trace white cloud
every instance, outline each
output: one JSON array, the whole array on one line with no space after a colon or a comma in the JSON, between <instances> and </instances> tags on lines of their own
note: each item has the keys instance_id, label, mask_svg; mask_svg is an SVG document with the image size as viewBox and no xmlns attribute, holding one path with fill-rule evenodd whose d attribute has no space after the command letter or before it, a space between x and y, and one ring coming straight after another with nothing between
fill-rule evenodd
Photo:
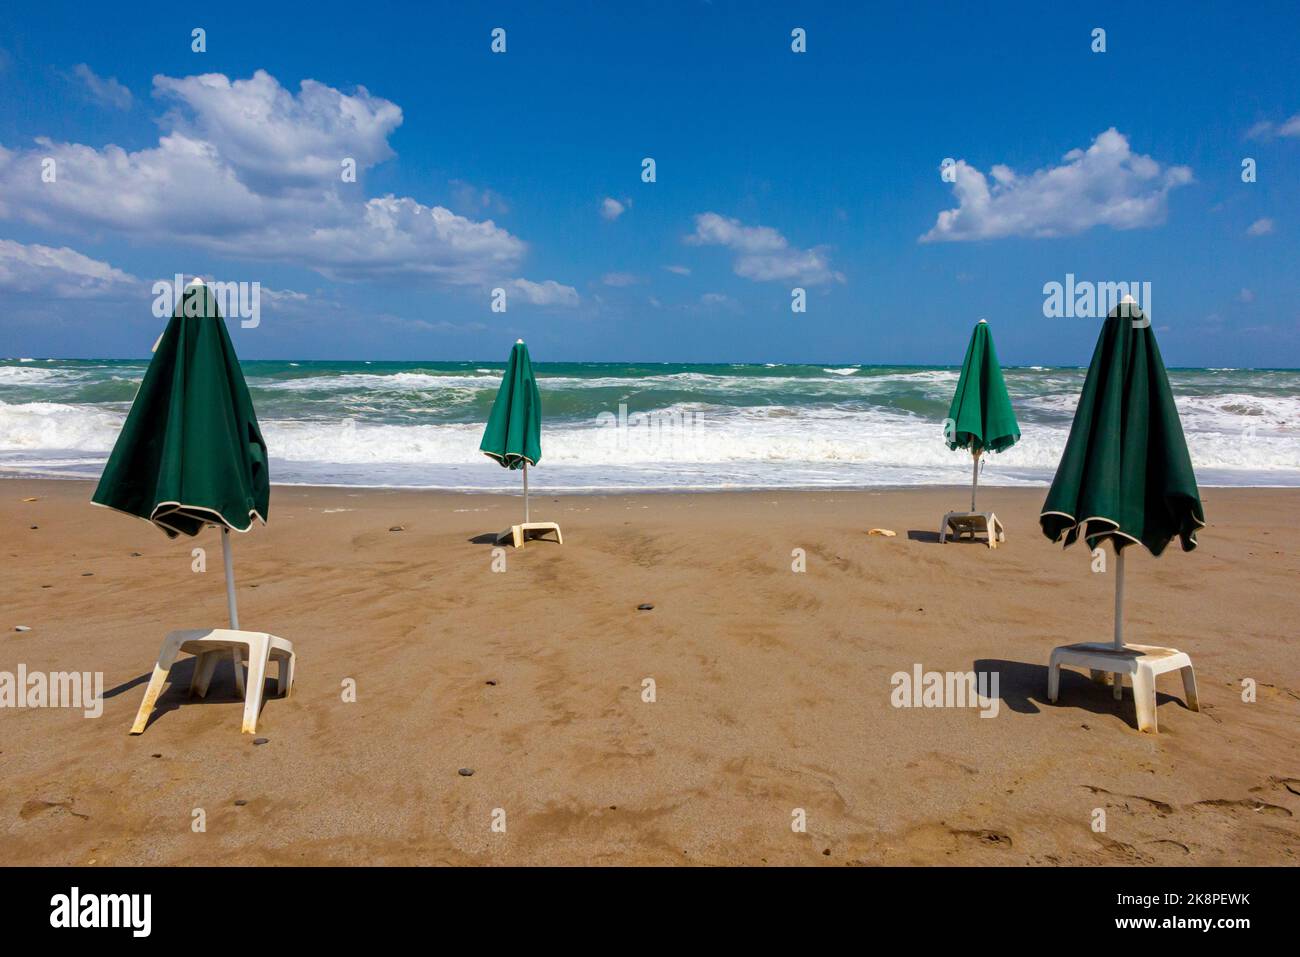
<instances>
[{"instance_id":1,"label":"white cloud","mask_svg":"<svg viewBox=\"0 0 1300 957\"><path fill-rule=\"evenodd\" d=\"M1246 133L1246 139L1265 140L1271 140L1278 136L1287 137L1300 137L1300 112L1279 124L1275 124L1271 121L1260 121L1253 125Z\"/></svg>"},{"instance_id":2,"label":"white cloud","mask_svg":"<svg viewBox=\"0 0 1300 957\"><path fill-rule=\"evenodd\" d=\"M1273 232L1274 228L1274 221L1270 218L1265 217L1254 221L1246 230L1247 234L1251 236L1262 236Z\"/></svg>"},{"instance_id":3,"label":"white cloud","mask_svg":"<svg viewBox=\"0 0 1300 957\"><path fill-rule=\"evenodd\" d=\"M639 278L633 274L625 272L612 272L604 274L601 281L604 285L614 287L624 287L633 285L639 282Z\"/></svg>"},{"instance_id":4,"label":"white cloud","mask_svg":"<svg viewBox=\"0 0 1300 957\"><path fill-rule=\"evenodd\" d=\"M131 109L133 98L131 92L114 77L104 78L98 76L84 63L74 66L73 73L85 86L92 99L102 104L123 110Z\"/></svg>"},{"instance_id":5,"label":"white cloud","mask_svg":"<svg viewBox=\"0 0 1300 957\"><path fill-rule=\"evenodd\" d=\"M666 265L664 268L668 271L676 274L686 276L691 274L691 269L683 265Z\"/></svg>"},{"instance_id":6,"label":"white cloud","mask_svg":"<svg viewBox=\"0 0 1300 957\"><path fill-rule=\"evenodd\" d=\"M136 291L143 297L147 291L145 284L139 279L102 261L93 259L67 247L56 248L37 244L24 245L15 241L0 239L0 290L10 293L32 294L57 298L84 299L128 295Z\"/></svg>"},{"instance_id":7,"label":"white cloud","mask_svg":"<svg viewBox=\"0 0 1300 957\"><path fill-rule=\"evenodd\" d=\"M508 215L510 208L508 202L496 191L486 188L480 188L461 180L452 180L450 184L452 191L453 202L464 215L471 215L493 213L500 215Z\"/></svg>"},{"instance_id":8,"label":"white cloud","mask_svg":"<svg viewBox=\"0 0 1300 957\"><path fill-rule=\"evenodd\" d=\"M956 162L954 192L960 206L940 212L934 227L920 238L922 242L979 240L1009 237L1052 237L1076 234L1101 225L1123 230L1159 224L1166 218L1168 191L1192 182L1192 172L1187 166L1162 166L1150 157L1132 152L1127 137L1112 128L1098 135L1087 150L1075 149L1064 155L1062 164L1020 176L1003 164L995 165L989 170L994 182L991 187L984 174L964 161Z\"/></svg>"},{"instance_id":9,"label":"white cloud","mask_svg":"<svg viewBox=\"0 0 1300 957\"><path fill-rule=\"evenodd\" d=\"M555 305L562 306L578 306L580 299L578 293L573 287L560 284L552 279L539 283L520 278L510 280L506 285L508 289L528 303L543 306Z\"/></svg>"},{"instance_id":10,"label":"white cloud","mask_svg":"<svg viewBox=\"0 0 1300 957\"><path fill-rule=\"evenodd\" d=\"M1254 291L1248 288L1242 288L1239 293L1238 300L1243 303L1253 303L1256 297Z\"/></svg>"},{"instance_id":11,"label":"white cloud","mask_svg":"<svg viewBox=\"0 0 1300 957\"><path fill-rule=\"evenodd\" d=\"M408 197L388 195L366 199L359 183L343 183L341 162L350 157L360 172L393 155L387 137L403 120L399 107L360 88L351 96L312 80L304 80L296 96L260 69L251 79L233 81L217 73L182 78L154 77L155 94L178 104L161 119L165 131L155 147L129 152L111 144L102 148L38 138L34 150L9 150L0 145L0 218L19 219L45 228L87 233L111 232L140 241L186 244L245 260L278 261L304 266L333 279L381 279L398 276L425 277L447 285L487 286L517 272L528 246L490 219L478 220ZM44 157L56 160L57 181L44 184L38 174Z\"/></svg>"},{"instance_id":12,"label":"white cloud","mask_svg":"<svg viewBox=\"0 0 1300 957\"><path fill-rule=\"evenodd\" d=\"M798 281L808 286L834 281L844 281L843 275L831 269L825 246L805 250L794 247L774 228L763 226L748 226L735 219L707 211L695 217L695 232L684 239L691 245L721 245L737 254L732 266L735 274L757 281Z\"/></svg>"},{"instance_id":13,"label":"white cloud","mask_svg":"<svg viewBox=\"0 0 1300 957\"><path fill-rule=\"evenodd\" d=\"M620 217L631 204L631 199L625 202L621 202L611 197L607 197L602 200L600 207L600 213L602 217L608 221L613 221Z\"/></svg>"}]
</instances>

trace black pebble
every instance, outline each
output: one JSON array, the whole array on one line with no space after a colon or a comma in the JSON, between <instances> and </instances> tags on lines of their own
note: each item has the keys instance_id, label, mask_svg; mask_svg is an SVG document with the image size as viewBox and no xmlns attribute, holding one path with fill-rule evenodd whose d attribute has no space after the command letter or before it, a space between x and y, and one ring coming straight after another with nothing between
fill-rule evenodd
<instances>
[{"instance_id":1,"label":"black pebble","mask_svg":"<svg viewBox=\"0 0 1300 957\"><path fill-rule=\"evenodd\" d=\"M253 745L261 745L269 743L269 739L265 737L258 737L253 740Z\"/></svg>"},{"instance_id":2,"label":"black pebble","mask_svg":"<svg viewBox=\"0 0 1300 957\"><path fill-rule=\"evenodd\" d=\"M496 686L498 681L490 679L484 683L490 686Z\"/></svg>"},{"instance_id":3,"label":"black pebble","mask_svg":"<svg viewBox=\"0 0 1300 957\"><path fill-rule=\"evenodd\" d=\"M36 525L33 525L28 527L32 530L36 530L40 527Z\"/></svg>"},{"instance_id":4,"label":"black pebble","mask_svg":"<svg viewBox=\"0 0 1300 957\"><path fill-rule=\"evenodd\" d=\"M129 557L141 557L141 553L137 552L132 552Z\"/></svg>"},{"instance_id":5,"label":"black pebble","mask_svg":"<svg viewBox=\"0 0 1300 957\"><path fill-rule=\"evenodd\" d=\"M242 807L247 805L247 800L239 799L234 801L234 805L238 807Z\"/></svg>"},{"instance_id":6,"label":"black pebble","mask_svg":"<svg viewBox=\"0 0 1300 957\"><path fill-rule=\"evenodd\" d=\"M650 603L642 603L637 606L637 610L646 611L653 610L654 605Z\"/></svg>"},{"instance_id":7,"label":"black pebble","mask_svg":"<svg viewBox=\"0 0 1300 957\"><path fill-rule=\"evenodd\" d=\"M163 754L159 753L154 753L150 756L153 758L161 758Z\"/></svg>"},{"instance_id":8,"label":"black pebble","mask_svg":"<svg viewBox=\"0 0 1300 957\"><path fill-rule=\"evenodd\" d=\"M94 573L92 572L84 572L83 574L82 572L82 577L92 577Z\"/></svg>"},{"instance_id":9,"label":"black pebble","mask_svg":"<svg viewBox=\"0 0 1300 957\"><path fill-rule=\"evenodd\" d=\"M399 526L393 526L389 528L389 532L397 532L404 531L404 526L397 525Z\"/></svg>"},{"instance_id":10,"label":"black pebble","mask_svg":"<svg viewBox=\"0 0 1300 957\"><path fill-rule=\"evenodd\" d=\"M822 852L824 856L830 856L831 852L829 848L825 848Z\"/></svg>"},{"instance_id":11,"label":"black pebble","mask_svg":"<svg viewBox=\"0 0 1300 957\"><path fill-rule=\"evenodd\" d=\"M471 768L458 768L458 775L468 777L473 775L475 771Z\"/></svg>"}]
</instances>

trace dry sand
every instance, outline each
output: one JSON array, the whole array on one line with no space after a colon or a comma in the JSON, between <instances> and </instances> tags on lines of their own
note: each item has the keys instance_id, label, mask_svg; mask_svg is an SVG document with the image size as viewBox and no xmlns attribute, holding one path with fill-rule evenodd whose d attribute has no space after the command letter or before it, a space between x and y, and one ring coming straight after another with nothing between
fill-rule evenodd
<instances>
[{"instance_id":1,"label":"dry sand","mask_svg":"<svg viewBox=\"0 0 1300 957\"><path fill-rule=\"evenodd\" d=\"M1056 643L1110 638L1113 576L1090 573L1087 552L1055 548L1037 530L1042 490L982 490L1009 530L1004 548L936 544L940 514L965 502L963 489L534 497L534 517L562 522L567 544L531 543L495 572L489 534L517 519L518 497L276 487L270 525L234 539L242 625L292 639L299 657L293 696L266 701L256 744L241 732L231 667L220 667L207 701L186 698L192 658L181 661L145 735L127 734L164 633L226 623L218 533L172 542L146 523L90 506L86 482L0 481L4 607L0 671L103 671L107 698L101 718L56 709L0 709L0 863L19 864L501 863L506 864L1300 864L1300 491L1208 489L1200 550L1128 561L1128 638L1189 651L1198 670L1202 713L1185 710L1177 674L1160 679L1158 736L1135 731L1131 690L1120 704L1078 672L1063 674L1061 703L1046 703L1046 658ZM999 672L1001 710L893 708L890 677L919 663L927 670ZM207 573L191 572L193 547L207 548ZM807 572L792 573L792 549L806 549ZM1242 701L1244 678L1258 683L1257 701ZM344 679L356 680L357 702L342 701ZM806 812L807 833L791 830L795 808ZM642 701L643 679L654 678L657 701ZM506 833L491 830L494 809L505 810ZM897 538L867 536L873 525L898 530ZM1092 830L1096 808L1106 810L1105 832ZM197 808L205 812L206 832L191 829Z\"/></svg>"}]
</instances>

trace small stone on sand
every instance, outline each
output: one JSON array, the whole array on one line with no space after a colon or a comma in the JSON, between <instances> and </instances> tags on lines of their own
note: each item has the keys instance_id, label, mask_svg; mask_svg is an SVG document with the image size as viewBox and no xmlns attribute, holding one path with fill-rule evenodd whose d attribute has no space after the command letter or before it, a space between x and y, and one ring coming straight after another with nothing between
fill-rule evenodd
<instances>
[{"instance_id":1,"label":"small stone on sand","mask_svg":"<svg viewBox=\"0 0 1300 957\"><path fill-rule=\"evenodd\" d=\"M269 743L269 739L265 737L258 737L253 740L253 745L263 745Z\"/></svg>"},{"instance_id":2,"label":"small stone on sand","mask_svg":"<svg viewBox=\"0 0 1300 957\"><path fill-rule=\"evenodd\" d=\"M458 768L458 775L468 777L473 775L475 771L471 768Z\"/></svg>"},{"instance_id":3,"label":"small stone on sand","mask_svg":"<svg viewBox=\"0 0 1300 957\"><path fill-rule=\"evenodd\" d=\"M32 630L30 626L22 625L17 625L14 627L14 631L19 632L28 632Z\"/></svg>"},{"instance_id":4,"label":"small stone on sand","mask_svg":"<svg viewBox=\"0 0 1300 957\"><path fill-rule=\"evenodd\" d=\"M93 577L94 572L83 572L81 577Z\"/></svg>"},{"instance_id":5,"label":"small stone on sand","mask_svg":"<svg viewBox=\"0 0 1300 957\"><path fill-rule=\"evenodd\" d=\"M871 528L868 533L870 535L878 535L888 537L896 537L896 532L892 530L883 528Z\"/></svg>"},{"instance_id":6,"label":"small stone on sand","mask_svg":"<svg viewBox=\"0 0 1300 957\"><path fill-rule=\"evenodd\" d=\"M654 605L650 603L642 603L637 606L637 610L642 611L646 611L653 610Z\"/></svg>"},{"instance_id":7,"label":"small stone on sand","mask_svg":"<svg viewBox=\"0 0 1300 957\"><path fill-rule=\"evenodd\" d=\"M23 499L23 503L24 502L28 503L33 502L40 500L36 497L28 497Z\"/></svg>"},{"instance_id":8,"label":"small stone on sand","mask_svg":"<svg viewBox=\"0 0 1300 957\"><path fill-rule=\"evenodd\" d=\"M247 801L242 799L238 799L234 801L234 805L238 807L242 807L247 805Z\"/></svg>"},{"instance_id":9,"label":"small stone on sand","mask_svg":"<svg viewBox=\"0 0 1300 957\"><path fill-rule=\"evenodd\" d=\"M393 526L389 528L389 532L397 532L404 531L405 527L401 525L396 525L398 526Z\"/></svg>"}]
</instances>

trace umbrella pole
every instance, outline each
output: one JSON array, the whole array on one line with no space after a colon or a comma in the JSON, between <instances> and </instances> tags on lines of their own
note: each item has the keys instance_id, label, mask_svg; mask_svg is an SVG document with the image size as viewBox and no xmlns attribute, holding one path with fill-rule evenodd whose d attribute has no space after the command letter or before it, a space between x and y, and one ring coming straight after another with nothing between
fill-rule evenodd
<instances>
[{"instance_id":1,"label":"umbrella pole","mask_svg":"<svg viewBox=\"0 0 1300 957\"><path fill-rule=\"evenodd\" d=\"M239 630L238 617L234 583L233 562L229 528L222 528L222 545L230 627L234 630Z\"/></svg>"},{"instance_id":2,"label":"umbrella pole","mask_svg":"<svg viewBox=\"0 0 1300 957\"><path fill-rule=\"evenodd\" d=\"M978 482L980 451L977 447L973 452L972 496L971 501L971 512L976 512L976 495Z\"/></svg>"},{"instance_id":3,"label":"umbrella pole","mask_svg":"<svg viewBox=\"0 0 1300 957\"><path fill-rule=\"evenodd\" d=\"M526 459L523 465L523 485L525 512L525 524L528 524L530 520L529 511L528 472L528 464Z\"/></svg>"},{"instance_id":4,"label":"umbrella pole","mask_svg":"<svg viewBox=\"0 0 1300 957\"><path fill-rule=\"evenodd\" d=\"M1124 648L1122 614L1124 591L1124 554L1122 549L1116 548L1116 584L1114 630L1114 647L1118 652Z\"/></svg>"}]
</instances>

